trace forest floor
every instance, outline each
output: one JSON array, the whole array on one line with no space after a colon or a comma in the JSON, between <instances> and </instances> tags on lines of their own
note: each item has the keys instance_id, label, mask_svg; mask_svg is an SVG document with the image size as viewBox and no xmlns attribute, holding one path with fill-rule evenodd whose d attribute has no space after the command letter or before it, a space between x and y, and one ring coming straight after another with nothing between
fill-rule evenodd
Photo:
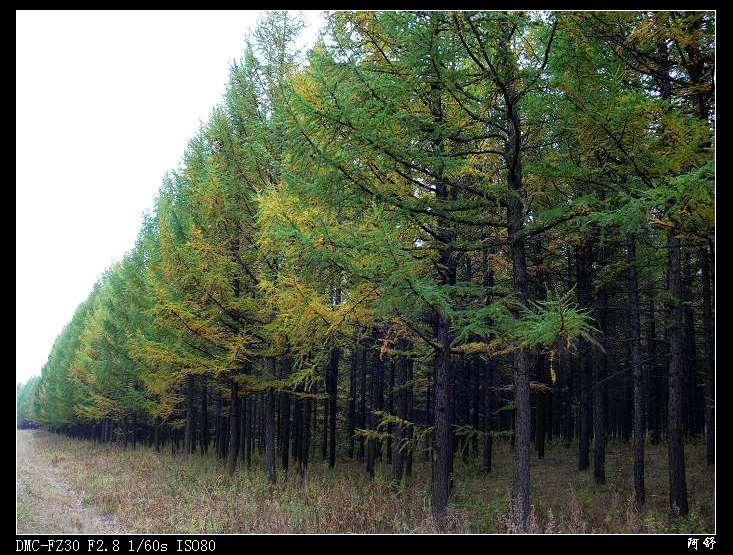
<instances>
[{"instance_id":1,"label":"forest floor","mask_svg":"<svg viewBox=\"0 0 733 555\"><path fill-rule=\"evenodd\" d=\"M100 511L98 507L87 504L82 497L71 485L65 476L66 458L65 453L49 448L45 432L30 430L17 430L16 435L16 533L124 533L113 513Z\"/></svg>"},{"instance_id":2,"label":"forest floor","mask_svg":"<svg viewBox=\"0 0 733 555\"><path fill-rule=\"evenodd\" d=\"M38 430L17 431L17 532L62 532L127 531L135 533L324 533L345 532L368 533L429 533L438 531L430 516L430 464L416 461L412 479L396 491L389 488L389 465L377 464L375 480L369 480L361 463L342 460L330 471L316 452L304 484L293 468L287 480L279 468L277 485L268 485L259 459L247 471L239 468L232 478L210 450L208 457L175 455L167 448L160 454L140 445L135 449L79 441ZM590 472L577 472L577 446L550 445L542 461L532 454L532 532L611 533L669 532L706 534L714 531L714 467L706 466L703 442L686 443L687 480L690 514L682 518L669 516L667 490L667 458L665 445L647 445L646 470L647 506L639 513L633 504L632 453L630 444L610 441L607 448L606 485L596 486ZM508 443L496 442L493 472L484 474L476 463L456 457L454 486L450 501L448 532L500 533L509 531L506 519L512 475L511 451Z\"/></svg>"}]
</instances>

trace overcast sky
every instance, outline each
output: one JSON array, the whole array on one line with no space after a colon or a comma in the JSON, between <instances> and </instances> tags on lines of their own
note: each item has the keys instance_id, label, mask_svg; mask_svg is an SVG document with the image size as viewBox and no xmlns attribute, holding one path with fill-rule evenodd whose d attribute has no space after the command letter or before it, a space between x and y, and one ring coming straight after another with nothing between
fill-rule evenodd
<instances>
[{"instance_id":1,"label":"overcast sky","mask_svg":"<svg viewBox=\"0 0 733 555\"><path fill-rule=\"evenodd\" d=\"M223 94L230 62L242 53L245 33L260 15L257 11L157 12L33 12L16 12L16 381L23 381L40 372L53 343L79 303L86 298L99 274L134 245L143 211L150 208L165 171L176 166L188 142ZM320 12L305 12L309 25L302 37L303 45L313 45L321 21Z\"/></svg>"}]
</instances>

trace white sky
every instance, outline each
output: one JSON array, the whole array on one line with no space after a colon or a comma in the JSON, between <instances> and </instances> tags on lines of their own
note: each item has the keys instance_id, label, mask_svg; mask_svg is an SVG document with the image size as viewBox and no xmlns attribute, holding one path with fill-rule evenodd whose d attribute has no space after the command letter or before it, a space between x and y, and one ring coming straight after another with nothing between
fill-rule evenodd
<instances>
[{"instance_id":1,"label":"white sky","mask_svg":"<svg viewBox=\"0 0 733 555\"><path fill-rule=\"evenodd\" d=\"M165 171L176 166L187 144L224 92L230 61L241 56L246 31L257 20L258 11L33 12L18 11L16 15L16 381L24 381L41 370L54 341L79 304L88 295L99 274L134 245L143 211L150 208ZM305 12L309 25L302 37L303 45L313 45L321 21L320 12Z\"/></svg>"}]
</instances>

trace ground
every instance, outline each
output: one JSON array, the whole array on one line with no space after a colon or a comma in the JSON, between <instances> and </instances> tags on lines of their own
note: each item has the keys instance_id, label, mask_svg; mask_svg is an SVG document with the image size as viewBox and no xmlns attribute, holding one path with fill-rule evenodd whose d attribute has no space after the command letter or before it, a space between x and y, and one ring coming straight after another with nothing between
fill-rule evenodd
<instances>
[{"instance_id":1,"label":"ground","mask_svg":"<svg viewBox=\"0 0 733 555\"><path fill-rule=\"evenodd\" d=\"M98 507L86 505L83 499L72 487L64 475L66 454L49 448L44 432L28 430L18 430L16 436L16 533L121 533L125 531L111 512L103 512Z\"/></svg>"},{"instance_id":2,"label":"ground","mask_svg":"<svg viewBox=\"0 0 733 555\"><path fill-rule=\"evenodd\" d=\"M416 460L414 478L398 490L389 488L389 466L378 464L375 479L370 481L360 463L340 460L332 471L316 455L304 482L292 468L287 479L279 468L277 485L268 485L259 460L255 460L251 469L238 469L232 478L211 451L207 457L174 455L167 449L157 454L147 447L127 448L80 441L39 430L17 431L17 529L18 533L98 532L167 533L292 533L305 532L416 533L437 531L429 512L429 464ZM705 534L714 532L714 467L705 464L705 446L700 442L686 443L687 479L691 514L682 518L668 514L666 445L648 445L646 463L647 507L637 512L633 502L631 445L613 441L608 444L606 486L594 485L591 473L576 471L577 446L550 445L543 460L532 459L532 532L594 533L673 532ZM506 518L512 474L510 445L497 441L492 473L483 473L475 463L466 463L456 456L454 485L449 508L448 530L454 532L509 532Z\"/></svg>"}]
</instances>

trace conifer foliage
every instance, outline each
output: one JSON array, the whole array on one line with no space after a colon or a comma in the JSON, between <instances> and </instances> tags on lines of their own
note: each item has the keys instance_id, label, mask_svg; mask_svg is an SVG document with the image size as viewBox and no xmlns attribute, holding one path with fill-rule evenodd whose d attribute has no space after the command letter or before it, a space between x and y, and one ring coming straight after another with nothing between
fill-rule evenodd
<instances>
[{"instance_id":1,"label":"conifer foliage","mask_svg":"<svg viewBox=\"0 0 733 555\"><path fill-rule=\"evenodd\" d=\"M703 12L373 12L330 12L318 42L307 52L295 48L303 21L292 12L269 12L261 19L232 70L224 98L190 143L179 167L168 173L133 249L103 275L60 334L40 375L17 388L17 421L96 441L168 447L184 456L217 456L232 474L262 463L270 483L296 472L305 481L309 462L321 456L331 467L355 458L372 477L377 463L389 464L394 488L412 476L415 461L429 461L432 511L439 525L445 520L455 477L455 457L476 458L489 473L493 440L512 441L514 470L511 517L517 531L528 528L532 457L542 458L547 445L578 449L578 468L605 482L605 442L612 437L633 442L635 502L644 504L644 441L668 441L670 511L687 513L684 437L706 437L709 463L714 463L714 14Z\"/></svg>"}]
</instances>

